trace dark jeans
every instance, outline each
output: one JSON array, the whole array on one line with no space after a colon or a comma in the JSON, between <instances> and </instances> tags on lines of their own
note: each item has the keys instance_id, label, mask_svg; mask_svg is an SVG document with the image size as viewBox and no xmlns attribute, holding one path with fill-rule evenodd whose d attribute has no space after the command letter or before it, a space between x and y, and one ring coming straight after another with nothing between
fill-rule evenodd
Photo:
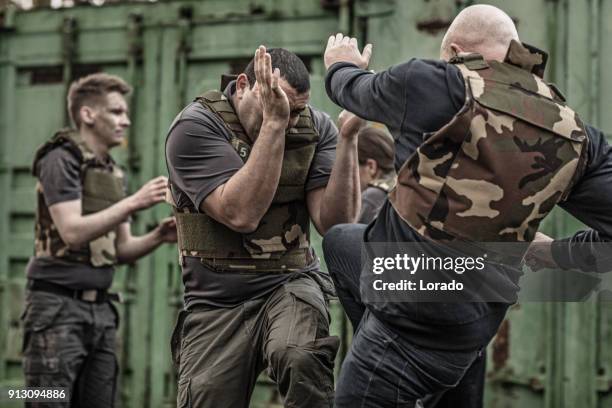
<instances>
[{"instance_id":1,"label":"dark jeans","mask_svg":"<svg viewBox=\"0 0 612 408\"><path fill-rule=\"evenodd\" d=\"M177 407L182 408L247 408L258 376L266 368L270 378L278 384L280 394L286 407L329 408L333 407L333 373L334 361L339 344L339 338L329 335L329 316L326 302L319 286L313 279L304 276L281 285L269 296L248 301L240 305L229 308L198 306L191 310L181 312L172 339L173 358L178 367L178 384Z\"/></svg>"},{"instance_id":2,"label":"dark jeans","mask_svg":"<svg viewBox=\"0 0 612 408\"><path fill-rule=\"evenodd\" d=\"M359 224L342 224L329 230L323 241L323 249L326 262L340 300L356 332L350 349L343 364L336 391L336 407L417 407L423 405L427 408L437 407L472 408L482 408L485 367L485 355L476 351L462 352L434 350L416 346L407 339L399 336L368 311L360 299L361 247L366 226Z\"/></svg>"},{"instance_id":3,"label":"dark jeans","mask_svg":"<svg viewBox=\"0 0 612 408\"><path fill-rule=\"evenodd\" d=\"M118 368L115 352L115 340L118 318L115 308L109 303L96 304L39 291L27 292L25 310L23 315L24 331L23 354L24 358L25 386L30 387L66 387L71 401L62 403L40 402L26 403L26 407L71 407L108 408L114 406Z\"/></svg>"}]
</instances>

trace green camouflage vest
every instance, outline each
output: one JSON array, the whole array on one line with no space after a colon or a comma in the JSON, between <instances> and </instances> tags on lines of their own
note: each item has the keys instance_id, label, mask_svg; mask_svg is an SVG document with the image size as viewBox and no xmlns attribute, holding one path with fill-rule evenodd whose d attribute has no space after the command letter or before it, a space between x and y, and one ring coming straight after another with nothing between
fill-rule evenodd
<instances>
[{"instance_id":1,"label":"green camouflage vest","mask_svg":"<svg viewBox=\"0 0 612 408\"><path fill-rule=\"evenodd\" d=\"M181 264L185 255L199 257L204 264L217 271L234 271L243 272L247 270L256 272L273 273L289 272L301 269L313 262L315 258L310 245L310 219L306 204L305 193L305 186L319 136L314 126L310 109L306 108L300 115L297 125L287 131L283 163L278 187L270 207L254 232L246 234L236 232L203 213L196 212L191 208L176 208L171 193L167 196L174 209L177 221L179 256ZM221 118L232 135L230 142L245 163L248 159L252 144L241 125L232 105L222 93L217 91L210 91L197 98L198 102Z\"/></svg>"},{"instance_id":2,"label":"green camouflage vest","mask_svg":"<svg viewBox=\"0 0 612 408\"><path fill-rule=\"evenodd\" d=\"M387 193L388 193L395 187L396 183L396 175L394 171L391 171L372 181L367 184L368 187L375 187L380 189Z\"/></svg>"},{"instance_id":3,"label":"green camouflage vest","mask_svg":"<svg viewBox=\"0 0 612 408\"><path fill-rule=\"evenodd\" d=\"M504 62L486 61L478 54L471 54L455 58L451 63L456 63L464 78L466 93L465 105L450 122L428 138L404 164L398 174L398 186L390 193L390 201L400 217L422 236L444 241L483 242L531 242L541 221L557 203L565 198L584 169L587 139L583 123L575 112L567 106L555 87L544 82L541 78L546 55L513 41Z\"/></svg>"},{"instance_id":4,"label":"green camouflage vest","mask_svg":"<svg viewBox=\"0 0 612 408\"><path fill-rule=\"evenodd\" d=\"M121 169L111 159L110 166L100 162L82 140L76 131L69 129L62 129L53 136L53 138L39 148L36 153L32 168L35 176L37 163L50 151L61 146L68 148L80 162L80 172L82 183L82 214L85 215L101 211L124 198L124 175ZM95 267L115 265L117 261L115 245L116 234L114 230L78 248L70 249L60 236L56 226L52 219L44 198L41 183L37 181L37 205L35 231L35 257L52 257L79 263L88 263Z\"/></svg>"}]
</instances>

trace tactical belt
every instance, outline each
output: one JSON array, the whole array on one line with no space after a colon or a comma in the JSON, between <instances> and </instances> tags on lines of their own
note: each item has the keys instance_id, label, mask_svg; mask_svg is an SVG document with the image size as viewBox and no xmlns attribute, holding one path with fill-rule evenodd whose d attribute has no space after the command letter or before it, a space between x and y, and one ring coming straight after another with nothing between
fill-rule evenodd
<instances>
[{"instance_id":1,"label":"tactical belt","mask_svg":"<svg viewBox=\"0 0 612 408\"><path fill-rule=\"evenodd\" d=\"M27 289L34 291L40 291L54 294L92 303L105 303L109 301L122 302L121 293L109 293L108 291L99 289L85 290L76 290L50 282L41 280L28 280L27 285Z\"/></svg>"}]
</instances>

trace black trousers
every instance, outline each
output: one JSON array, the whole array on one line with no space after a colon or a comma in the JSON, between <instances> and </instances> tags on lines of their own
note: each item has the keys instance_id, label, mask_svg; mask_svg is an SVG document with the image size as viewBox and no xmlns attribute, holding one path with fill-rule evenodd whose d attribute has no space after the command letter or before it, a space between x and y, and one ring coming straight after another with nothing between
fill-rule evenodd
<instances>
[{"instance_id":1,"label":"black trousers","mask_svg":"<svg viewBox=\"0 0 612 408\"><path fill-rule=\"evenodd\" d=\"M417 347L385 327L384 323L369 313L360 298L361 247L366 226L361 224L345 224L334 227L326 234L323 245L325 259L339 298L356 332L352 346L342 367L336 394L336 407L362 406L367 407L400 407L423 406L427 408L482 408L486 362L486 355L482 352L445 352Z\"/></svg>"},{"instance_id":2,"label":"black trousers","mask_svg":"<svg viewBox=\"0 0 612 408\"><path fill-rule=\"evenodd\" d=\"M114 407L118 370L118 366L115 354L115 341L118 318L117 312L110 303L91 303L41 291L31 291L27 293L23 321L24 325L23 364L26 387L63 387L67 389L71 402L26 402L26 407L36 408L47 407L74 407L105 408Z\"/></svg>"}]
</instances>

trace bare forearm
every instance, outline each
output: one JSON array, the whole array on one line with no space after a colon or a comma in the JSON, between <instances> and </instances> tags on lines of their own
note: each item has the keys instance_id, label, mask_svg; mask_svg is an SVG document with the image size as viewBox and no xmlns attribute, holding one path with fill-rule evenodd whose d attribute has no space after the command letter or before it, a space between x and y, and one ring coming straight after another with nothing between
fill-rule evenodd
<instances>
[{"instance_id":1,"label":"bare forearm","mask_svg":"<svg viewBox=\"0 0 612 408\"><path fill-rule=\"evenodd\" d=\"M117 257L120 263L131 263L155 250L160 245L163 243L163 239L157 228L152 231L144 235L136 237L131 237L123 242L117 242Z\"/></svg>"},{"instance_id":2,"label":"bare forearm","mask_svg":"<svg viewBox=\"0 0 612 408\"><path fill-rule=\"evenodd\" d=\"M134 212L151 206L164 200L167 181L165 177L161 176L149 181L134 194L129 196L105 209L88 215L82 215L83 207L81 199L56 203L49 207L50 214L64 242L71 247L78 247L97 238L118 227Z\"/></svg>"},{"instance_id":3,"label":"bare forearm","mask_svg":"<svg viewBox=\"0 0 612 408\"><path fill-rule=\"evenodd\" d=\"M247 162L225 185L221 197L227 218L243 217L245 224L249 224L253 227L257 225L269 207L276 192L280 177L282 167L285 141L285 127L274 123L268 123L264 121L259 136L254 145Z\"/></svg>"},{"instance_id":4,"label":"bare forearm","mask_svg":"<svg viewBox=\"0 0 612 408\"><path fill-rule=\"evenodd\" d=\"M68 244L72 246L78 246L82 244L93 240L103 235L112 230L116 229L119 224L126 221L130 214L135 211L135 207L130 197L129 197L101 211L87 215L76 215L71 217L63 237Z\"/></svg>"},{"instance_id":5,"label":"bare forearm","mask_svg":"<svg viewBox=\"0 0 612 408\"><path fill-rule=\"evenodd\" d=\"M336 151L336 158L328 184L325 189L320 211L320 216L321 226L325 231L335 225L341 223L348 223L355 222L360 210L360 195L358 165L357 148L357 138L346 139L340 137Z\"/></svg>"}]
</instances>

